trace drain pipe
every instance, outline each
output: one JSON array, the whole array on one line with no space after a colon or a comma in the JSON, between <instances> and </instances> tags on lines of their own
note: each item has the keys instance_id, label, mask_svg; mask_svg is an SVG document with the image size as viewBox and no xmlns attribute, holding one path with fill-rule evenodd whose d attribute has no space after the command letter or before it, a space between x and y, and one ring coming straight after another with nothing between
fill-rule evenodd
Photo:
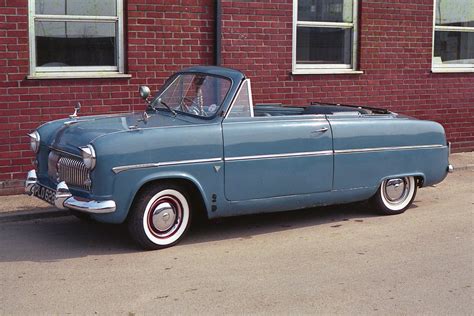
<instances>
[{"instance_id":1,"label":"drain pipe","mask_svg":"<svg viewBox=\"0 0 474 316\"><path fill-rule=\"evenodd\" d=\"M221 66L221 46L222 24L222 13L221 0L216 0L215 7L215 65L217 66Z\"/></svg>"}]
</instances>

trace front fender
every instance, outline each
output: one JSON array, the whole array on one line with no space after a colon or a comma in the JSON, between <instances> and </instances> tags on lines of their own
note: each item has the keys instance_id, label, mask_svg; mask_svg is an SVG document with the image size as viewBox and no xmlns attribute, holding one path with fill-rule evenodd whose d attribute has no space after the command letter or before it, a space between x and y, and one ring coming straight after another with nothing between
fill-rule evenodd
<instances>
[{"instance_id":1,"label":"front fender","mask_svg":"<svg viewBox=\"0 0 474 316\"><path fill-rule=\"evenodd\" d=\"M206 193L203 187L199 181L192 174L180 171L155 171L155 172L148 174L144 177L139 180L137 184L134 188L133 196L128 202L128 207L129 209L136 195L141 188L149 183L160 180L166 180L175 179L186 180L192 182L198 190L202 197L205 204L206 210L210 210L210 205L208 199L206 199Z\"/></svg>"},{"instance_id":2,"label":"front fender","mask_svg":"<svg viewBox=\"0 0 474 316\"><path fill-rule=\"evenodd\" d=\"M211 202L211 196L214 194L220 197L225 197L222 191L222 185L218 185L223 182L223 172L217 173L212 171L217 163L210 164L205 163L196 165L182 166L179 169L170 167L169 169L160 167L156 168L147 168L124 171L119 173L114 176L114 180L111 184L113 187L112 199L116 202L117 208L114 213L108 214L94 215L94 219L102 222L115 223L121 223L125 221L134 199L139 190L145 185L153 181L175 179L186 180L195 185L203 199L206 210L209 213L212 207Z\"/></svg>"}]
</instances>

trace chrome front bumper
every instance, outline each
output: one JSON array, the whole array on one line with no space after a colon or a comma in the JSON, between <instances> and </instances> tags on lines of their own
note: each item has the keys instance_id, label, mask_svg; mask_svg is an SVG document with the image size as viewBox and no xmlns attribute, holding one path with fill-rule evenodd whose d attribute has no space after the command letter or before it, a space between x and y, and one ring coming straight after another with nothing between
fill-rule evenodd
<instances>
[{"instance_id":1,"label":"chrome front bumper","mask_svg":"<svg viewBox=\"0 0 474 316\"><path fill-rule=\"evenodd\" d=\"M70 209L88 213L100 214L113 213L116 209L116 205L115 201L111 200L99 201L75 197L71 193L66 183L63 181L57 185L54 197L54 205L60 209ZM36 170L29 170L25 184L25 193L32 196L38 188Z\"/></svg>"}]
</instances>

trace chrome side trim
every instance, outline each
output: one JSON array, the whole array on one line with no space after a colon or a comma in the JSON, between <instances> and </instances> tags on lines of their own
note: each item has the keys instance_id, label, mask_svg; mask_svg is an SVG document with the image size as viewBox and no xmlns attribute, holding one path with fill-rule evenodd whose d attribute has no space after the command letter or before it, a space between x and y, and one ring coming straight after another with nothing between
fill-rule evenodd
<instances>
[{"instance_id":1,"label":"chrome side trim","mask_svg":"<svg viewBox=\"0 0 474 316\"><path fill-rule=\"evenodd\" d=\"M315 156L319 156L332 155L334 151L330 150L325 151L303 152L292 153L276 154L259 155L247 156L230 157L223 159L226 161L230 161L251 160L267 159L284 158L298 157Z\"/></svg>"},{"instance_id":2,"label":"chrome side trim","mask_svg":"<svg viewBox=\"0 0 474 316\"><path fill-rule=\"evenodd\" d=\"M443 145L418 145L416 146L400 146L388 147L366 148L351 149L343 150L335 150L335 154L346 154L357 153L376 152L387 151L408 150L429 149L447 148Z\"/></svg>"},{"instance_id":3,"label":"chrome side trim","mask_svg":"<svg viewBox=\"0 0 474 316\"><path fill-rule=\"evenodd\" d=\"M218 162L222 162L222 158L209 158L207 159L197 159L191 160L173 161L153 163L138 164L132 165L127 165L123 166L113 167L112 170L115 174L117 174L124 171L135 169L151 168L158 167L170 166L187 164L204 163Z\"/></svg>"},{"instance_id":4,"label":"chrome side trim","mask_svg":"<svg viewBox=\"0 0 474 316\"><path fill-rule=\"evenodd\" d=\"M226 121L222 123L226 125L237 124L255 124L256 122L264 124L267 123L284 122L282 123L293 122L321 122L319 121L327 122L325 115L320 115L308 114L303 117L300 115L296 115L274 116L267 116L269 117L261 116L253 116L252 120L246 121L236 121L238 122ZM284 119L287 118L292 118L298 117L300 119Z\"/></svg>"},{"instance_id":5,"label":"chrome side trim","mask_svg":"<svg viewBox=\"0 0 474 316\"><path fill-rule=\"evenodd\" d=\"M276 154L241 156L224 158L224 161L258 160L261 159L289 158L294 157L321 156L336 154L361 153L370 152L403 150L426 149L446 148L446 146L440 145L421 145L417 146L407 146L389 147L367 148L343 150L337 150L333 152L332 150L319 151ZM188 164L201 163L222 162L222 158L210 158L206 159L200 159L151 163L128 165L113 167L112 170L115 174L125 171L135 169L152 168Z\"/></svg>"}]
</instances>

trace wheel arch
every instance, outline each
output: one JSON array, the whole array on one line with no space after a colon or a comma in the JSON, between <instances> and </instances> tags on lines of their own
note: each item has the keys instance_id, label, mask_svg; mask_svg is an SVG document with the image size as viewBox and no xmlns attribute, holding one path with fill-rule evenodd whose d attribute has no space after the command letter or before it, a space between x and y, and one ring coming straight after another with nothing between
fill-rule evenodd
<instances>
[{"instance_id":1,"label":"wheel arch","mask_svg":"<svg viewBox=\"0 0 474 316\"><path fill-rule=\"evenodd\" d=\"M385 180L396 178L409 177L411 176L415 178L416 183L418 187L422 188L426 178L423 172L415 172L413 173L407 173L397 174L386 176L382 178L379 180L377 188L379 188Z\"/></svg>"},{"instance_id":2,"label":"wheel arch","mask_svg":"<svg viewBox=\"0 0 474 316\"><path fill-rule=\"evenodd\" d=\"M133 196L130 200L129 209L133 206L133 204L136 200L137 196L145 189L157 183L170 182L170 183L182 185L185 189L191 196L192 202L199 203L198 212L200 212L202 216L208 217L209 206L205 198L206 194L204 189L198 180L192 176L188 174L180 173L161 173L159 174L154 174L150 175L142 180L137 186L137 188L133 194Z\"/></svg>"}]
</instances>

